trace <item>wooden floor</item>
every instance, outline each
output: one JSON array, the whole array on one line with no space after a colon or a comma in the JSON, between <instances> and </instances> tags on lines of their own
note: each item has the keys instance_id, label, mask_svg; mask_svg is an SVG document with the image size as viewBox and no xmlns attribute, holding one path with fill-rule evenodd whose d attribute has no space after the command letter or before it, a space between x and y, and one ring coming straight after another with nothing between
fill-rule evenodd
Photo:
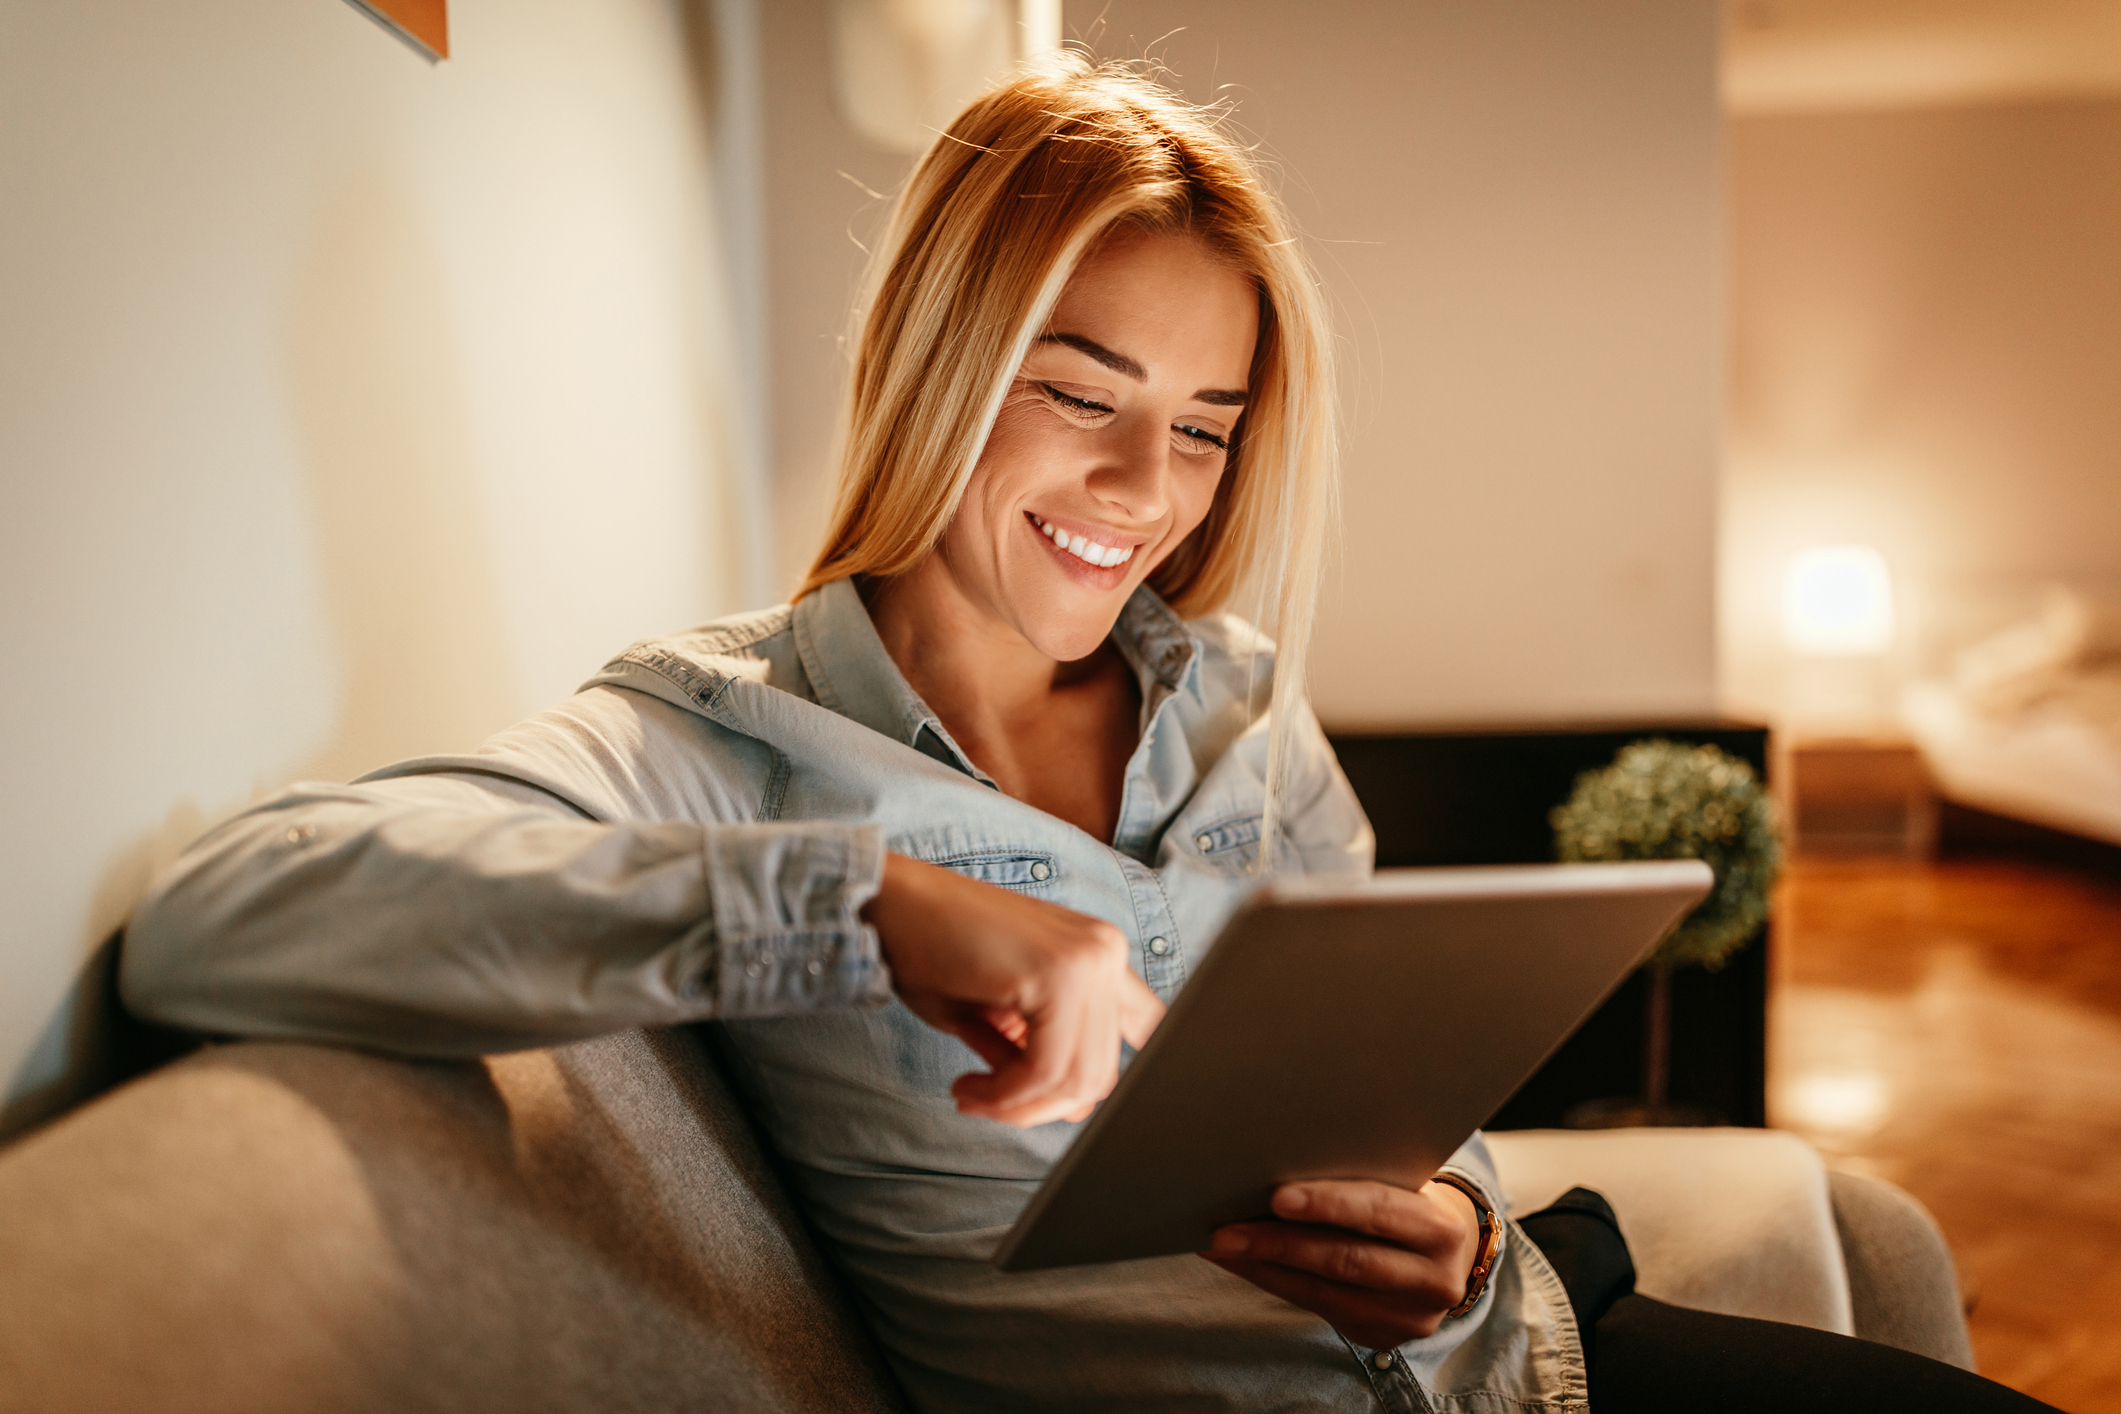
<instances>
[{"instance_id":1,"label":"wooden floor","mask_svg":"<svg viewBox=\"0 0 2121 1414\"><path fill-rule=\"evenodd\" d=\"M1953 1249L1967 1295L1980 1371L2076 1414L2121 1414L2121 886L2043 866L1997 861L1799 861L1790 868L1780 901L1771 1054L1771 1122L1807 1135L1835 1165L1883 1176L1911 1190L1936 1215Z\"/></svg>"}]
</instances>

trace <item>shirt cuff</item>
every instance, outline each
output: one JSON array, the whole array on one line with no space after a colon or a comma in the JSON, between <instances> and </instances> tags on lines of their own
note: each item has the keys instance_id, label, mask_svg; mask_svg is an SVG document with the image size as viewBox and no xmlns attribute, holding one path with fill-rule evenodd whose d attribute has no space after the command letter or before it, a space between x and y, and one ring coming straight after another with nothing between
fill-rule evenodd
<instances>
[{"instance_id":1,"label":"shirt cuff","mask_svg":"<svg viewBox=\"0 0 2121 1414\"><path fill-rule=\"evenodd\" d=\"M726 1019L807 1013L883 1004L891 998L890 979L875 931L860 918L860 910L880 888L885 850L877 826L803 825L714 826L705 832L704 853L715 935L713 1015Z\"/></svg>"},{"instance_id":2,"label":"shirt cuff","mask_svg":"<svg viewBox=\"0 0 2121 1414\"><path fill-rule=\"evenodd\" d=\"M1477 1132L1442 1166L1442 1170L1473 1185L1484 1197L1488 1208L1495 1214L1503 1232L1496 1254L1495 1266L1490 1269L1488 1286L1492 1289L1498 1269L1511 1243L1509 1205L1483 1135Z\"/></svg>"}]
</instances>

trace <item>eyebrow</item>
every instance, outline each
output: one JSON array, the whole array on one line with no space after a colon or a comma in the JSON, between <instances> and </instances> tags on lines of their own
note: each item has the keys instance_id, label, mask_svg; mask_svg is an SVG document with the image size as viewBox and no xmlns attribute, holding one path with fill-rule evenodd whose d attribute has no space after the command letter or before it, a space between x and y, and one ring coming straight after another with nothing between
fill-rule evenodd
<instances>
[{"instance_id":1,"label":"eyebrow","mask_svg":"<svg viewBox=\"0 0 2121 1414\"><path fill-rule=\"evenodd\" d=\"M1043 344L1056 344L1075 349L1107 368L1136 382L1147 382L1147 370L1137 361L1081 335L1055 332L1041 335L1036 342ZM1195 393L1192 400L1210 405L1243 407L1248 403L1248 393L1241 389L1202 389Z\"/></svg>"}]
</instances>

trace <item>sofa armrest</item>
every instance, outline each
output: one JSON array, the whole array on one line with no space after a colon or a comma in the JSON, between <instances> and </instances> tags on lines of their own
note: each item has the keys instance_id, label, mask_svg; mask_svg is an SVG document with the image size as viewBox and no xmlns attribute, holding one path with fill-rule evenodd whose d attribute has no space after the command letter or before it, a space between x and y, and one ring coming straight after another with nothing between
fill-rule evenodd
<instances>
[{"instance_id":1,"label":"sofa armrest","mask_svg":"<svg viewBox=\"0 0 2121 1414\"><path fill-rule=\"evenodd\" d=\"M1672 1304L1855 1334L1850 1288L1836 1233L1826 1173L1815 1151L1794 1135L1767 1130L1729 1128L1495 1132L1486 1135L1515 1213L1532 1212L1579 1183L1603 1193L1616 1211L1637 1267L1639 1292Z\"/></svg>"},{"instance_id":2,"label":"sofa armrest","mask_svg":"<svg viewBox=\"0 0 2121 1414\"><path fill-rule=\"evenodd\" d=\"M414 1063L321 1046L257 1043L214 1047L117 1090L0 1154L0 1406L58 1413L135 1408L168 1411L595 1411L612 1410L899 1411L904 1404L693 1032L638 1032L463 1064Z\"/></svg>"},{"instance_id":3,"label":"sofa armrest","mask_svg":"<svg viewBox=\"0 0 2121 1414\"><path fill-rule=\"evenodd\" d=\"M1810 1146L1791 1134L1751 1129L1636 1129L1603 1131L1501 1131L1486 1135L1514 1212L1532 1212L1578 1184L1603 1192L1616 1211L1638 1268L1638 1290L1676 1305L1804 1325L1867 1339L1972 1369L1973 1359L1952 1259L1935 1222L1913 1197L1883 1180L1828 1171Z\"/></svg>"},{"instance_id":4,"label":"sofa armrest","mask_svg":"<svg viewBox=\"0 0 2121 1414\"><path fill-rule=\"evenodd\" d=\"M1856 1335L1971 1370L1974 1360L1955 1268L1943 1235L1926 1209L1908 1193L1885 1181L1856 1174L1832 1171L1829 1180L1837 1231L1848 1275Z\"/></svg>"}]
</instances>

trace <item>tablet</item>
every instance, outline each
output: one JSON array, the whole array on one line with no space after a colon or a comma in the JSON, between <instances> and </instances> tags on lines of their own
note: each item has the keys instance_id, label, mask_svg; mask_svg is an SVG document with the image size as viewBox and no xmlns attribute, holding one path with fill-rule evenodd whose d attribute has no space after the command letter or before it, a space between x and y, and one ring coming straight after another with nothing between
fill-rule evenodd
<instances>
[{"instance_id":1,"label":"tablet","mask_svg":"<svg viewBox=\"0 0 2121 1414\"><path fill-rule=\"evenodd\" d=\"M1687 861L1382 871L1360 882L1265 884L1232 918L1153 1036L1032 1198L992 1260L1006 1272L1201 1251L1221 1224L1270 1216L1269 1195L1283 1181L1356 1177L1418 1187L1517 1089L1713 885L1707 864Z\"/></svg>"}]
</instances>

